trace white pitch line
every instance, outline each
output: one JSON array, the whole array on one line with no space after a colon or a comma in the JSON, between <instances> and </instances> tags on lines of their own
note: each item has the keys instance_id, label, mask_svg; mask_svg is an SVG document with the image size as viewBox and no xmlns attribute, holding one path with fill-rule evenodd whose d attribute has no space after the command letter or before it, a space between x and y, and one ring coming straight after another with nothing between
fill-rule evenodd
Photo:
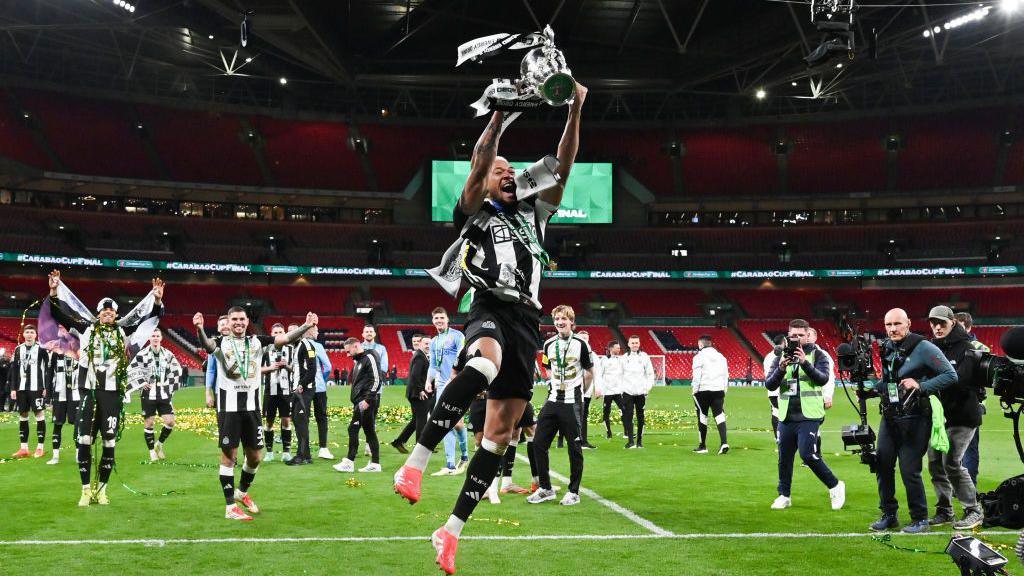
<instances>
[{"instance_id":1,"label":"white pitch line","mask_svg":"<svg viewBox=\"0 0 1024 576\"><path fill-rule=\"evenodd\" d=\"M101 545L133 545L160 546L180 544L283 543L374 543L397 542L424 542L430 539L426 536L372 536L368 537L268 537L213 538L121 539L47 540L22 540L0 541L0 546ZM699 540L722 539L816 539L821 538L844 539L861 539L881 534L880 533L727 533L609 534L495 535L462 536L461 541L593 541L624 540ZM951 537L954 533L944 532L929 532L921 534L892 534L896 536L912 538L939 537ZM977 534L987 536L1018 536L1017 531L984 531Z\"/></svg>"},{"instance_id":2,"label":"white pitch line","mask_svg":"<svg viewBox=\"0 0 1024 576\"><path fill-rule=\"evenodd\" d=\"M596 501L615 512L621 515L657 536L667 537L674 536L673 532L664 529L655 524L651 521L640 516L631 510L601 496L592 490L581 486L580 493ZM570 479L550 469L549 474L561 482L568 484ZM528 464L529 460L521 454L517 454L517 459Z\"/></svg>"}]
</instances>

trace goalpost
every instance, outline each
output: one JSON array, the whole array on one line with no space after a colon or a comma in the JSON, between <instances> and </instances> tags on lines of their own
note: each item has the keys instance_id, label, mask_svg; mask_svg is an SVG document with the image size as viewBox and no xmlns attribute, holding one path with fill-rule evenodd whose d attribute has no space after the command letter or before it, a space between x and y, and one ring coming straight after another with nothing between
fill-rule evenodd
<instances>
[{"instance_id":1,"label":"goalpost","mask_svg":"<svg viewBox=\"0 0 1024 576\"><path fill-rule=\"evenodd\" d=\"M666 359L665 355L649 355L650 360L651 360L655 375L655 386L665 386L667 382L666 375Z\"/></svg>"}]
</instances>

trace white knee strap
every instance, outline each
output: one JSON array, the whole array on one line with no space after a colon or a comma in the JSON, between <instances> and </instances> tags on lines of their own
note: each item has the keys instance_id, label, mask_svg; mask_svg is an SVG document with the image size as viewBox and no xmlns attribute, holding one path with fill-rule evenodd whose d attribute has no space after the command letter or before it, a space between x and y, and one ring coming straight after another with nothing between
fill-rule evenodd
<instances>
[{"instance_id":1,"label":"white knee strap","mask_svg":"<svg viewBox=\"0 0 1024 576\"><path fill-rule=\"evenodd\" d=\"M481 356L477 356L468 360L466 364L467 367L472 367L484 376L488 385L490 385L498 375L498 367L490 360Z\"/></svg>"},{"instance_id":2,"label":"white knee strap","mask_svg":"<svg viewBox=\"0 0 1024 576\"><path fill-rule=\"evenodd\" d=\"M256 473L259 467L259 465L255 466L257 467L250 468L247 462L243 462L243 464L241 468L243 472L254 474Z\"/></svg>"},{"instance_id":3,"label":"white knee strap","mask_svg":"<svg viewBox=\"0 0 1024 576\"><path fill-rule=\"evenodd\" d=\"M19 416L19 422L28 422L28 416Z\"/></svg>"},{"instance_id":4,"label":"white knee strap","mask_svg":"<svg viewBox=\"0 0 1024 576\"><path fill-rule=\"evenodd\" d=\"M717 424L722 424L726 422L726 414L723 412L714 417Z\"/></svg>"},{"instance_id":5,"label":"white knee strap","mask_svg":"<svg viewBox=\"0 0 1024 576\"><path fill-rule=\"evenodd\" d=\"M116 444L116 440L114 439L105 440L107 439L103 440L103 447L106 448L114 448Z\"/></svg>"},{"instance_id":6,"label":"white knee strap","mask_svg":"<svg viewBox=\"0 0 1024 576\"><path fill-rule=\"evenodd\" d=\"M511 447L518 446L519 442L518 443L518 438L514 438L509 442L508 446Z\"/></svg>"},{"instance_id":7,"label":"white knee strap","mask_svg":"<svg viewBox=\"0 0 1024 576\"><path fill-rule=\"evenodd\" d=\"M705 413L701 412L699 413L698 414L699 422L702 424L706 425L707 423L707 417Z\"/></svg>"},{"instance_id":8,"label":"white knee strap","mask_svg":"<svg viewBox=\"0 0 1024 576\"><path fill-rule=\"evenodd\" d=\"M36 414L35 418L36 422L41 422L45 420L45 413L41 412L40 412Z\"/></svg>"},{"instance_id":9,"label":"white knee strap","mask_svg":"<svg viewBox=\"0 0 1024 576\"><path fill-rule=\"evenodd\" d=\"M485 450L492 453L500 456L504 454L507 449L507 445L501 445L486 438L481 440L481 449Z\"/></svg>"},{"instance_id":10,"label":"white knee strap","mask_svg":"<svg viewBox=\"0 0 1024 576\"><path fill-rule=\"evenodd\" d=\"M78 444L86 446L92 446L93 437L83 435L78 437Z\"/></svg>"}]
</instances>

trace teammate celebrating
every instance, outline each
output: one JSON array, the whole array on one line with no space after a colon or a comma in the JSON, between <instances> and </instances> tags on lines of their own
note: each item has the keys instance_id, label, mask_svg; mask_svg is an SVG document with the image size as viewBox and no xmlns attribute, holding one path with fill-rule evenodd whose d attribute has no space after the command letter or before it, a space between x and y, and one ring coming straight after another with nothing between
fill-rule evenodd
<instances>
[{"instance_id":1,"label":"teammate celebrating","mask_svg":"<svg viewBox=\"0 0 1024 576\"><path fill-rule=\"evenodd\" d=\"M74 426L77 422L77 414L81 396L77 383L77 363L74 358L60 351L52 351L50 361L49 396L52 400L52 421L53 425L52 440L52 456L47 465L58 465L62 441L62 430L64 422Z\"/></svg>"},{"instance_id":2,"label":"teammate celebrating","mask_svg":"<svg viewBox=\"0 0 1024 576\"><path fill-rule=\"evenodd\" d=\"M582 477L584 463L578 405L582 403L584 391L592 385L593 367L589 345L573 333L574 311L570 306L560 305L552 309L552 317L558 334L547 340L543 347L543 363L549 374L549 391L548 398L539 415L533 444L540 484L539 488L527 498L527 503L536 504L554 499L556 495L551 486L549 468L549 450L556 433L560 431L565 438L568 449L570 468L570 482L566 493L561 501L561 505L574 505L579 503L579 489Z\"/></svg>"},{"instance_id":3,"label":"teammate celebrating","mask_svg":"<svg viewBox=\"0 0 1024 576\"><path fill-rule=\"evenodd\" d=\"M263 440L259 399L259 363L265 349L271 347L278 349L298 341L310 327L318 323L317 315L309 311L305 324L288 333L275 336L247 336L249 319L244 308L234 306L227 311L230 334L211 340L204 330L204 316L197 312L193 318L200 343L217 362L217 375L216 386L220 451L220 481L226 503L225 519L248 521L254 519L237 504L243 505L253 515L260 511L248 492L260 464ZM234 488L234 467L240 442L243 448L245 460L238 489Z\"/></svg>"},{"instance_id":4,"label":"teammate celebrating","mask_svg":"<svg viewBox=\"0 0 1024 576\"><path fill-rule=\"evenodd\" d=\"M171 401L174 391L183 386L183 372L180 364L172 352L162 347L162 332L156 328L150 337L148 348L140 351L133 359L129 366L129 378L132 390L141 389L141 401L145 427L144 434L151 461L166 459L163 446L173 430L175 423L174 409ZM157 412L161 416L163 426L158 440L155 440L155 431L153 427Z\"/></svg>"},{"instance_id":5,"label":"teammate celebrating","mask_svg":"<svg viewBox=\"0 0 1024 576\"><path fill-rule=\"evenodd\" d=\"M654 370L649 355L640 349L640 336L632 335L627 342L629 350L622 358L624 388L622 394L623 420L628 441L625 449L643 448L643 433L645 425L645 408L646 398L654 383ZM636 414L636 436L634 442L633 427L633 414Z\"/></svg>"},{"instance_id":6,"label":"teammate celebrating","mask_svg":"<svg viewBox=\"0 0 1024 576\"><path fill-rule=\"evenodd\" d=\"M625 429L625 412L622 399L624 368L621 344L616 341L610 341L607 347L607 355L601 359L601 379L602 392L604 396L602 418L605 425L606 435L609 440L613 438L611 427L611 413L613 404L619 408L621 420Z\"/></svg>"},{"instance_id":7,"label":"teammate celebrating","mask_svg":"<svg viewBox=\"0 0 1024 576\"><path fill-rule=\"evenodd\" d=\"M78 463L82 487L79 506L88 506L94 501L101 505L109 504L106 487L115 463L116 440L121 424L122 396L128 383L128 330L134 330L131 344L141 346L139 340L151 335L163 310L164 283L159 279L153 279L151 292L144 298L122 319L117 318L118 305L110 298L103 298L97 306L97 318L93 316L62 282L59 271L53 271L49 277L51 311L55 320L69 330L75 329L82 335L79 362L79 386L84 392L79 410L77 427L78 443ZM98 432L103 438L97 486L91 487L92 444Z\"/></svg>"},{"instance_id":8,"label":"teammate celebrating","mask_svg":"<svg viewBox=\"0 0 1024 576\"><path fill-rule=\"evenodd\" d=\"M364 350L361 342L353 338L348 338L344 345L346 353L353 359L354 363L350 378L351 384L350 398L353 404L353 416L348 428L349 440L348 455L333 468L340 472L353 472L359 443L359 430L362 429L371 451L371 463L358 470L362 472L382 472L379 462L379 441L376 434L375 419L383 375L379 365L380 360L375 350Z\"/></svg>"},{"instance_id":9,"label":"teammate celebrating","mask_svg":"<svg viewBox=\"0 0 1024 576\"><path fill-rule=\"evenodd\" d=\"M313 408L315 392L315 377L318 370L316 351L311 338L315 327L310 327L303 336L295 347L295 364L293 370L293 374L295 385L292 408L292 420L295 424L298 446L296 457L285 464L292 466L312 464L310 444L310 419Z\"/></svg>"},{"instance_id":10,"label":"teammate celebrating","mask_svg":"<svg viewBox=\"0 0 1024 576\"><path fill-rule=\"evenodd\" d=\"M450 518L431 536L439 566L448 574L454 574L457 543L463 527L496 474L517 423L532 395L532 379L539 336L539 287L543 269L551 262L542 245L548 220L557 210L578 149L580 114L587 90L578 83L558 151L554 185L539 186L540 170L523 185L523 199L519 198L514 170L504 158L496 156L504 113L496 111L474 148L469 177L453 212L454 225L462 231L459 238L446 252L443 264L430 273L450 291L459 289L449 277L461 276L474 288L474 295L466 323L467 361L464 369L450 382L439 399L419 442L395 477L395 490L414 504L420 499L422 475L433 449L463 416L471 401L481 390L488 389L484 438L467 468L465 482Z\"/></svg>"},{"instance_id":11,"label":"teammate celebrating","mask_svg":"<svg viewBox=\"0 0 1024 576\"><path fill-rule=\"evenodd\" d=\"M465 344L465 337L462 332L449 327L449 318L445 309L438 306L432 312L432 323L438 334L431 340L428 358L430 362L427 377L427 394L436 393L435 398L440 398L445 388L451 380L454 367ZM443 443L446 460L445 467L434 473L434 476L452 475L464 472L468 461L468 436L464 422L460 419L455 425L455 428L445 435ZM457 462L456 448L460 449L461 457Z\"/></svg>"},{"instance_id":12,"label":"teammate celebrating","mask_svg":"<svg viewBox=\"0 0 1024 576\"><path fill-rule=\"evenodd\" d=\"M37 342L37 328L33 325L25 325L22 330L22 336L26 340L15 349L10 369L11 387L11 399L15 401L19 415L19 429L20 449L12 455L13 459L30 457L28 447L29 425L28 415L30 411L34 413L36 423L37 443L34 458L41 458L44 454L45 432L45 405L50 374L48 370L49 358L46 351Z\"/></svg>"},{"instance_id":13,"label":"teammate celebrating","mask_svg":"<svg viewBox=\"0 0 1024 576\"><path fill-rule=\"evenodd\" d=\"M264 432L264 442L267 453L264 460L268 462L273 461L274 451L275 433L274 429L275 419L280 418L282 451L281 460L287 464L292 458L291 449L292 376L294 352L293 346L285 346L280 348L268 347L263 354L261 372L263 380L264 408L265 427ZM276 337L285 333L284 325L276 322L271 329L271 336Z\"/></svg>"}]
</instances>

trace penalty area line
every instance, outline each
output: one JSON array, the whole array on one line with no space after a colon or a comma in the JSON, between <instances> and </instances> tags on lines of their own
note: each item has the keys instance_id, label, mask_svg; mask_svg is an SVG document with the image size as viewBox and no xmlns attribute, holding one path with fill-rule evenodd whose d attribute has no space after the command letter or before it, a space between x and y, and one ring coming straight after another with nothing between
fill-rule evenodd
<instances>
[{"instance_id":1,"label":"penalty area line","mask_svg":"<svg viewBox=\"0 0 1024 576\"><path fill-rule=\"evenodd\" d=\"M0 547L17 546L90 545L133 545L156 546L200 544L223 544L246 543L264 544L283 543L375 543L398 542L427 542L430 536L380 536L354 537L261 537L200 538L132 539L32 540L20 540L0 541ZM695 533L649 534L590 534L510 535L467 535L459 539L465 541L588 541L631 540L696 540L729 539L735 540L756 539L861 539L879 535L879 533ZM910 538L951 537L954 533L944 532L927 532L922 534L892 534L896 536ZM1018 536L1018 531L984 531L977 534L985 536Z\"/></svg>"}]
</instances>

